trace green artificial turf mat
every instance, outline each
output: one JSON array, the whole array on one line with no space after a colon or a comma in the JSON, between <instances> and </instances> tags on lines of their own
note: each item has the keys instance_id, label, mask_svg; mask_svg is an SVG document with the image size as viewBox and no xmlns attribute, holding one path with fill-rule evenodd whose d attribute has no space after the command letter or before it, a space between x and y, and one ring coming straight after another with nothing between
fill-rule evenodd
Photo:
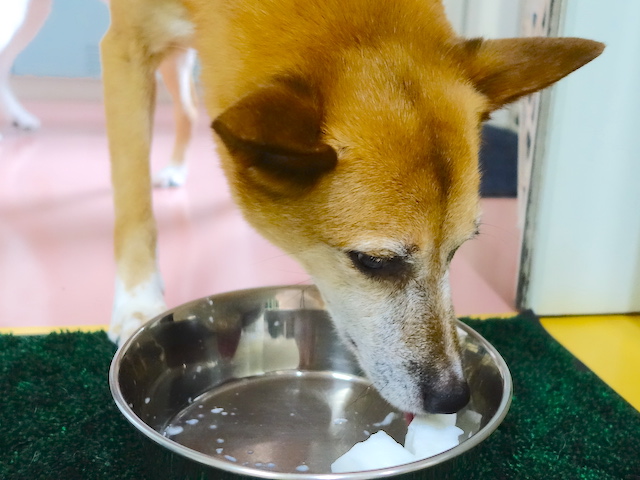
<instances>
[{"instance_id":1,"label":"green artificial turf mat","mask_svg":"<svg viewBox=\"0 0 640 480\"><path fill-rule=\"evenodd\" d=\"M0 479L93 479L124 480L204 478L239 478L222 472L209 473L197 466L184 466L182 460L143 437L125 420L113 403L107 383L109 364L115 350L103 332L95 333L56 333L44 336L0 336ZM511 369L514 383L514 398L509 414L495 433L461 460L436 473L425 471L407 475L406 479L448 478L466 480L525 480L529 479L640 480L640 414L601 381L547 334L535 318L523 315L510 320L465 320L498 349Z\"/></svg>"}]
</instances>

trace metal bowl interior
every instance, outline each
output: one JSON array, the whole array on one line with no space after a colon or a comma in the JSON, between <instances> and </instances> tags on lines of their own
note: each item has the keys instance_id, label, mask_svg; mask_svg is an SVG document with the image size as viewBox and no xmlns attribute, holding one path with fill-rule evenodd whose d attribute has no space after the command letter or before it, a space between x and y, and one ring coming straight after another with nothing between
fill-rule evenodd
<instances>
[{"instance_id":1,"label":"metal bowl interior","mask_svg":"<svg viewBox=\"0 0 640 480\"><path fill-rule=\"evenodd\" d=\"M127 419L148 438L176 454L206 466L238 474L265 478L300 479L355 479L402 474L447 462L479 444L495 430L508 411L512 393L511 375L503 359L489 343L466 325L458 324L463 349L466 372L472 394L471 402L458 415L457 426L463 430L459 446L425 460L375 471L330 474L331 463L356 444L382 428L402 444L407 430L403 415L380 397L363 374L354 358L336 336L318 291L309 285L246 290L203 298L173 309L147 323L118 350L111 365L110 386L116 404Z\"/></svg>"}]
</instances>

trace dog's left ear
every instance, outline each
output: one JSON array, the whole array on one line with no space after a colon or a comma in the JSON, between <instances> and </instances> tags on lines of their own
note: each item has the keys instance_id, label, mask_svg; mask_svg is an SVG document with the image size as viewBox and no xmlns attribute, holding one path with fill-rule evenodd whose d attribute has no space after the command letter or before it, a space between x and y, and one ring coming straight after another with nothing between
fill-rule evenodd
<instances>
[{"instance_id":1,"label":"dog's left ear","mask_svg":"<svg viewBox=\"0 0 640 480\"><path fill-rule=\"evenodd\" d=\"M337 162L337 155L330 146L322 142L322 110L320 101L311 90L299 82L289 81L277 81L272 84L260 87L234 104L214 120L212 126L236 161L242 164L260 185L279 193L284 193L311 185L321 175L333 169Z\"/></svg>"},{"instance_id":2,"label":"dog's left ear","mask_svg":"<svg viewBox=\"0 0 640 480\"><path fill-rule=\"evenodd\" d=\"M556 38L535 37L492 40L473 39L463 42L469 77L478 90L488 98L490 112L525 95L535 92L548 86L589 62L601 54L604 48L604 43L578 38Z\"/></svg>"}]
</instances>

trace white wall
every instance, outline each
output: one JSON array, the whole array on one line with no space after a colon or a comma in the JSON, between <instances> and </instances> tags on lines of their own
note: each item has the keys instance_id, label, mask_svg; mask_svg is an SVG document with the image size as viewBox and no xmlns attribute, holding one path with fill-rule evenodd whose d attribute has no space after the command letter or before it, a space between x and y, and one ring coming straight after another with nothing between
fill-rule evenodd
<instances>
[{"instance_id":1,"label":"white wall","mask_svg":"<svg viewBox=\"0 0 640 480\"><path fill-rule=\"evenodd\" d=\"M509 37L515 37L519 35L521 0L443 0L447 15L457 33L463 36L470 37L500 38Z\"/></svg>"},{"instance_id":2,"label":"white wall","mask_svg":"<svg viewBox=\"0 0 640 480\"><path fill-rule=\"evenodd\" d=\"M531 308L538 314L591 314L640 311L640 27L640 1L580 0L567 2L560 35L598 39L608 45L603 55L554 87L544 158L540 167L539 202L528 211L533 229L529 244L531 269L523 306Z\"/></svg>"},{"instance_id":3,"label":"white wall","mask_svg":"<svg viewBox=\"0 0 640 480\"><path fill-rule=\"evenodd\" d=\"M478 37L491 38L503 38L520 36L522 0L443 0L443 4L454 29L459 35L470 38ZM516 118L519 111L514 104L493 113L490 122L493 126L517 130Z\"/></svg>"}]
</instances>

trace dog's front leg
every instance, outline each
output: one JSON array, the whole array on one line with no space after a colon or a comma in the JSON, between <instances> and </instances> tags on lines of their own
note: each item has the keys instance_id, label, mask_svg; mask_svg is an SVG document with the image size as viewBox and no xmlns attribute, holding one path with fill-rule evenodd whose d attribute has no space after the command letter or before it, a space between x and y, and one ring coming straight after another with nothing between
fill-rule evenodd
<instances>
[{"instance_id":1,"label":"dog's front leg","mask_svg":"<svg viewBox=\"0 0 640 480\"><path fill-rule=\"evenodd\" d=\"M150 144L155 96L155 70L160 60L157 56L150 54L147 47L139 43L139 36L122 28L116 28L114 22L101 43L107 126L111 159L111 170L115 211L115 223L114 242L117 272L114 307L109 337L114 341L123 341L144 322L165 310L162 282L157 269L156 252L156 226L152 208L150 168L149 164Z\"/></svg>"}]
</instances>

